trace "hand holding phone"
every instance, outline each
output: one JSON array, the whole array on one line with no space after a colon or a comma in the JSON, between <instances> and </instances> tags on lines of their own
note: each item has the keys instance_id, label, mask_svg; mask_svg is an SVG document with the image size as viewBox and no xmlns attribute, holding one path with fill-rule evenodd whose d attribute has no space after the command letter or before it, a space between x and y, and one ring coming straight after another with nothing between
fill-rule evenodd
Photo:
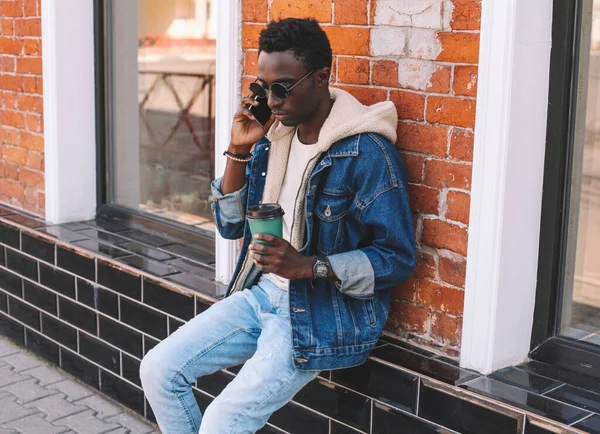
<instances>
[{"instance_id":1,"label":"hand holding phone","mask_svg":"<svg viewBox=\"0 0 600 434\"><path fill-rule=\"evenodd\" d=\"M263 97L259 97L258 95L253 98L260 104L256 105L250 105L249 108L250 111L253 115L257 122L264 126L268 122L271 117L272 113L267 103L267 98Z\"/></svg>"},{"instance_id":2,"label":"hand holding phone","mask_svg":"<svg viewBox=\"0 0 600 434\"><path fill-rule=\"evenodd\" d=\"M240 107L234 117L231 132L231 139L230 144L238 149L242 153L246 153L259 140L265 135L274 121L271 111L267 104L267 99L258 97L252 93L242 98Z\"/></svg>"}]
</instances>

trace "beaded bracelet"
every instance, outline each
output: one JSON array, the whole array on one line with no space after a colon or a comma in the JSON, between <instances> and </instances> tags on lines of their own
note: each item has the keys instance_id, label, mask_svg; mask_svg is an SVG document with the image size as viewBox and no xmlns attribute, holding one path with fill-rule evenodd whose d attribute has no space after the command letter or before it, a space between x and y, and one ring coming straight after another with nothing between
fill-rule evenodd
<instances>
[{"instance_id":1,"label":"beaded bracelet","mask_svg":"<svg viewBox=\"0 0 600 434\"><path fill-rule=\"evenodd\" d=\"M226 150L226 151L223 152L223 155L232 160L237 162L241 162L246 163L250 161L252 156L250 153L244 154L239 154L241 153L235 154L230 152Z\"/></svg>"}]
</instances>

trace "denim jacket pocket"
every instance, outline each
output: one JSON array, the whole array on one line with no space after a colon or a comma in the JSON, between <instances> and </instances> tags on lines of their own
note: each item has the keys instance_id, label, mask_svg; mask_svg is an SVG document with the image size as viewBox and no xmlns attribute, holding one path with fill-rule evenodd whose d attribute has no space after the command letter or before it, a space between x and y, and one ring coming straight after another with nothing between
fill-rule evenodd
<instances>
[{"instance_id":1,"label":"denim jacket pocket","mask_svg":"<svg viewBox=\"0 0 600 434\"><path fill-rule=\"evenodd\" d=\"M352 202L352 196L345 194L334 194L322 192L316 204L314 213L318 219L318 249L321 254L328 255L334 253L343 240L342 226L343 219L347 214Z\"/></svg>"}]
</instances>

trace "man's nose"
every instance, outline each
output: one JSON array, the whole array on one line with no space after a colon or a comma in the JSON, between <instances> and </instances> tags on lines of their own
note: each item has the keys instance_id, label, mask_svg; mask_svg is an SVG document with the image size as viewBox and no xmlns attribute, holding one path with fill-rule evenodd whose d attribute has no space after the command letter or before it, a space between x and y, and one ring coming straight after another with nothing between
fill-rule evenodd
<instances>
[{"instance_id":1,"label":"man's nose","mask_svg":"<svg viewBox=\"0 0 600 434\"><path fill-rule=\"evenodd\" d=\"M277 107L281 105L283 100L275 96L271 90L268 94L268 99L267 103L268 105L272 110Z\"/></svg>"}]
</instances>

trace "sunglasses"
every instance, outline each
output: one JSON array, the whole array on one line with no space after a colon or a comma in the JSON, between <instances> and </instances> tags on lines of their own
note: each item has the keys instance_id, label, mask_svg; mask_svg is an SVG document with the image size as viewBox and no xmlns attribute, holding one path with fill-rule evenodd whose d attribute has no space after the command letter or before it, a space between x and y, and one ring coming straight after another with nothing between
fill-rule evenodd
<instances>
[{"instance_id":1,"label":"sunglasses","mask_svg":"<svg viewBox=\"0 0 600 434\"><path fill-rule=\"evenodd\" d=\"M269 91L278 98L283 99L288 98L292 90L298 85L306 78L316 71L316 69L308 73L293 85L289 87L283 84L279 83L273 83L270 87L266 87L258 83L257 81L253 82L249 85L250 91L260 98L266 98Z\"/></svg>"}]
</instances>

